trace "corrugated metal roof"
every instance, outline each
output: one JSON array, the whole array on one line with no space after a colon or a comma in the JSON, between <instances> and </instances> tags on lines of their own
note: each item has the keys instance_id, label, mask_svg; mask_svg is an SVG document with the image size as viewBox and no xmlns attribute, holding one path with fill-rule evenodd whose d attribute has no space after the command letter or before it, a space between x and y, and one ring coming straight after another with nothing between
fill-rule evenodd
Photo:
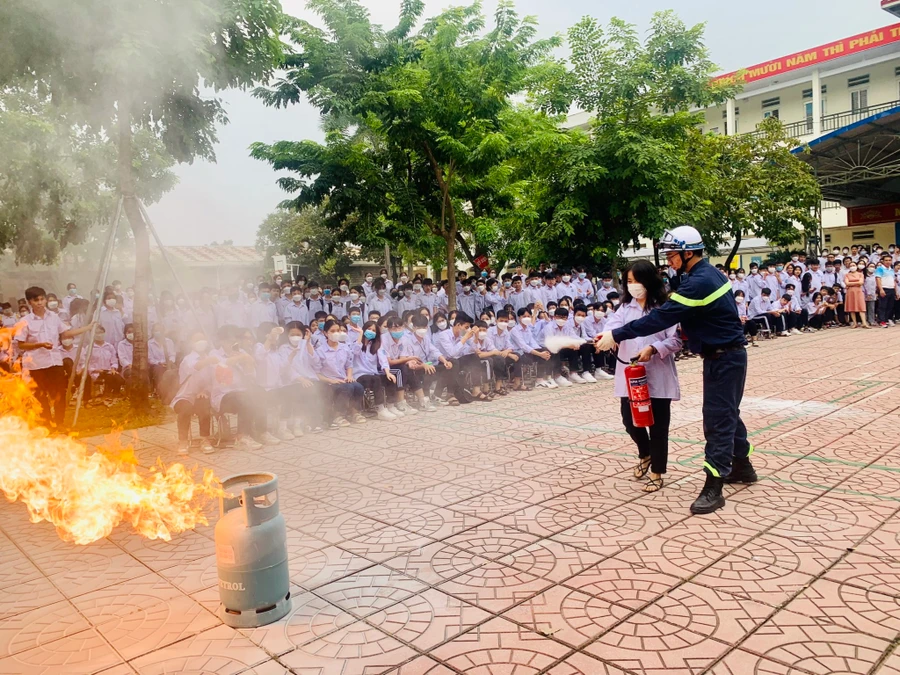
<instances>
[{"instance_id":1,"label":"corrugated metal roof","mask_svg":"<svg viewBox=\"0 0 900 675\"><path fill-rule=\"evenodd\" d=\"M214 265L219 264L257 264L263 262L265 256L254 247L246 246L166 246L166 250L174 260L187 265L206 264Z\"/></svg>"}]
</instances>

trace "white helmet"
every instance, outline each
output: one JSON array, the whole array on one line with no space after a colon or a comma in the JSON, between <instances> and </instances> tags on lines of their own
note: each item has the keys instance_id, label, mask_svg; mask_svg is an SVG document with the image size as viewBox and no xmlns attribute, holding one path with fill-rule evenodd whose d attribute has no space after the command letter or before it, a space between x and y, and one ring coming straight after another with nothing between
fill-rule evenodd
<instances>
[{"instance_id":1,"label":"white helmet","mask_svg":"<svg viewBox=\"0 0 900 675\"><path fill-rule=\"evenodd\" d=\"M697 251L705 248L702 238L698 230L692 226L684 225L675 228L671 230L666 230L659 244L659 250L666 251Z\"/></svg>"}]
</instances>

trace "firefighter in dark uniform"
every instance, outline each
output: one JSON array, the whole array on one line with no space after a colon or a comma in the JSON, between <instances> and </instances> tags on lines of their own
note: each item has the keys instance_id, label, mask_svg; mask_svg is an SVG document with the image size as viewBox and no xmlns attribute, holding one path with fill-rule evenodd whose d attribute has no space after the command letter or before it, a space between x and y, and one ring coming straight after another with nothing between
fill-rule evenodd
<instances>
[{"instance_id":1,"label":"firefighter in dark uniform","mask_svg":"<svg viewBox=\"0 0 900 675\"><path fill-rule=\"evenodd\" d=\"M611 349L622 341L649 335L680 323L690 350L703 356L703 425L706 442L704 469L707 475L704 487L691 507L693 514L710 513L724 506L723 483L755 483L758 479L749 457L753 450L739 411L746 379L747 359L743 329L729 280L703 258L704 245L699 232L691 226L682 226L666 232L658 247L666 254L668 265L682 276L676 290L664 305L653 310L644 317L596 338L601 351Z\"/></svg>"}]
</instances>

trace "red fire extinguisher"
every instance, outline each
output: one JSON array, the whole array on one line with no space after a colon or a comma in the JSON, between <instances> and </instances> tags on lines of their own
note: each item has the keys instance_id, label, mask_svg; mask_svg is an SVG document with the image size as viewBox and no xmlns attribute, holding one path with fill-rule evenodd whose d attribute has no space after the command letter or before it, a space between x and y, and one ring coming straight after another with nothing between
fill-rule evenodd
<instances>
[{"instance_id":1,"label":"red fire extinguisher","mask_svg":"<svg viewBox=\"0 0 900 675\"><path fill-rule=\"evenodd\" d=\"M646 370L644 366L633 360L624 370L634 427L642 428L652 427L654 421Z\"/></svg>"}]
</instances>

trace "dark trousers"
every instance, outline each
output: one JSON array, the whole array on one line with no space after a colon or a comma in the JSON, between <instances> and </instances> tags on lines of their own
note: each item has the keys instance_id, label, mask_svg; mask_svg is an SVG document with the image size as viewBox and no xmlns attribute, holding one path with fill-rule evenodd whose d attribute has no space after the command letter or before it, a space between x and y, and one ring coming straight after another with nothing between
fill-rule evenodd
<instances>
[{"instance_id":1,"label":"dark trousers","mask_svg":"<svg viewBox=\"0 0 900 675\"><path fill-rule=\"evenodd\" d=\"M450 387L452 391L455 386L455 376L458 372L459 362L453 361L454 367L448 370L444 364L440 362L433 363L436 372L430 375L425 373L424 369L412 369L406 363L399 367L404 390L410 392L416 392L420 390L430 390L432 383L436 383L435 396L439 395L445 387ZM389 385L395 389L396 385Z\"/></svg>"},{"instance_id":2,"label":"dark trousers","mask_svg":"<svg viewBox=\"0 0 900 675\"><path fill-rule=\"evenodd\" d=\"M815 314L809 318L809 325L813 328L817 329L821 329L825 321L825 313L821 314Z\"/></svg>"},{"instance_id":3,"label":"dark trousers","mask_svg":"<svg viewBox=\"0 0 900 675\"><path fill-rule=\"evenodd\" d=\"M883 289L886 297L878 297L877 303L878 319L879 323L884 323L889 320L893 320L893 315L896 297L895 294L895 289Z\"/></svg>"},{"instance_id":4,"label":"dark trousers","mask_svg":"<svg viewBox=\"0 0 900 675\"><path fill-rule=\"evenodd\" d=\"M634 427L630 403L628 397L622 397L621 402L621 410L622 420L627 432L637 446L640 459L649 457L651 461L651 472L664 475L667 471L668 442L671 413L671 399L651 398L651 407L655 424L648 428Z\"/></svg>"},{"instance_id":5,"label":"dark trousers","mask_svg":"<svg viewBox=\"0 0 900 675\"><path fill-rule=\"evenodd\" d=\"M125 385L125 380L119 373L100 372L95 380L88 375L85 385L83 400L88 401L93 397L94 387L104 385L104 392L107 396L118 395Z\"/></svg>"},{"instance_id":6,"label":"dark trousers","mask_svg":"<svg viewBox=\"0 0 900 675\"><path fill-rule=\"evenodd\" d=\"M150 365L149 368L150 381L152 390L158 394L159 393L158 389L159 383L162 377L168 370L167 366L163 364L157 364L155 365Z\"/></svg>"},{"instance_id":7,"label":"dark trousers","mask_svg":"<svg viewBox=\"0 0 900 675\"><path fill-rule=\"evenodd\" d=\"M754 337L758 334L759 330L759 326L753 319L748 319L743 325L744 332L745 336L749 336Z\"/></svg>"},{"instance_id":8,"label":"dark trousers","mask_svg":"<svg viewBox=\"0 0 900 675\"><path fill-rule=\"evenodd\" d=\"M187 441L189 437L192 417L196 414L198 416L200 436L207 439L210 435L211 421L211 415L210 402L208 398L198 398L192 403L188 400L180 400L174 406L174 410L177 416L177 425L179 441Z\"/></svg>"},{"instance_id":9,"label":"dark trousers","mask_svg":"<svg viewBox=\"0 0 900 675\"><path fill-rule=\"evenodd\" d=\"M384 374L377 375L363 375L358 377L358 381L365 389L373 392L375 405L384 405L386 397L386 392L390 392L390 402L395 401L396 384L388 381Z\"/></svg>"},{"instance_id":10,"label":"dark trousers","mask_svg":"<svg viewBox=\"0 0 900 675\"><path fill-rule=\"evenodd\" d=\"M345 382L337 384L328 384L328 393L330 397L331 420L334 416L341 415L345 415L360 410L362 406L362 402L364 391L363 385L358 382L348 383Z\"/></svg>"},{"instance_id":11,"label":"dark trousers","mask_svg":"<svg viewBox=\"0 0 900 675\"><path fill-rule=\"evenodd\" d=\"M29 374L35 384L35 395L41 406L41 420L49 426L54 425L61 429L64 425L66 405L65 396L67 383L64 366L52 366L47 368L30 370Z\"/></svg>"},{"instance_id":12,"label":"dark trousers","mask_svg":"<svg viewBox=\"0 0 900 675\"><path fill-rule=\"evenodd\" d=\"M266 416L259 397L248 391L235 391L224 394L219 407L220 413L237 414L237 433L242 436L247 435L256 438L260 437L266 432Z\"/></svg>"},{"instance_id":13,"label":"dark trousers","mask_svg":"<svg viewBox=\"0 0 900 675\"><path fill-rule=\"evenodd\" d=\"M546 377L550 371L552 359L546 361L532 354L524 354L520 356L513 373L515 377L521 377L523 365L534 365L536 368L538 380Z\"/></svg>"},{"instance_id":14,"label":"dark trousers","mask_svg":"<svg viewBox=\"0 0 900 675\"><path fill-rule=\"evenodd\" d=\"M798 313L793 312L793 311L786 315L788 327L790 329L798 329L806 327L808 320L808 311L805 308Z\"/></svg>"},{"instance_id":15,"label":"dark trousers","mask_svg":"<svg viewBox=\"0 0 900 675\"><path fill-rule=\"evenodd\" d=\"M570 373L578 372L579 356L579 351L574 349L561 349L558 353L552 356L549 362L551 365L551 372L554 377L561 375L563 363L567 364Z\"/></svg>"},{"instance_id":16,"label":"dark trousers","mask_svg":"<svg viewBox=\"0 0 900 675\"><path fill-rule=\"evenodd\" d=\"M704 434L706 441L704 469L714 476L724 478L731 472L733 457L747 458L751 451L746 428L740 417L740 405L744 391L747 369L747 352L743 349L736 349L716 356L703 357L703 404L702 409Z\"/></svg>"}]
</instances>

